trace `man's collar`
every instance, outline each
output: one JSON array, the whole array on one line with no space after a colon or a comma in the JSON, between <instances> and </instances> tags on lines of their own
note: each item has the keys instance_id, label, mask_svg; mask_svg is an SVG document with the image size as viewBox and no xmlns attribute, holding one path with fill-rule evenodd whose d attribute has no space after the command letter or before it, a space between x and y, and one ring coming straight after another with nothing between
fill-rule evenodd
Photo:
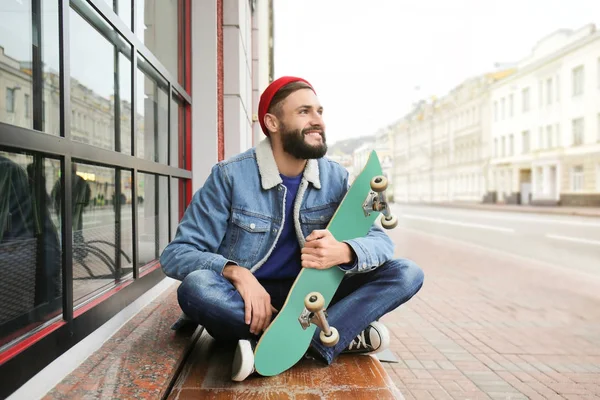
<instances>
[{"instance_id":1,"label":"man's collar","mask_svg":"<svg viewBox=\"0 0 600 400\"><path fill-rule=\"evenodd\" d=\"M272 188L283 182L282 181L273 154L270 139L264 138L256 147L256 156L261 179L262 189L267 190ZM312 184L316 189L320 189L321 185L319 177L319 169L317 160L313 159L309 159L303 175L305 179Z\"/></svg>"}]
</instances>

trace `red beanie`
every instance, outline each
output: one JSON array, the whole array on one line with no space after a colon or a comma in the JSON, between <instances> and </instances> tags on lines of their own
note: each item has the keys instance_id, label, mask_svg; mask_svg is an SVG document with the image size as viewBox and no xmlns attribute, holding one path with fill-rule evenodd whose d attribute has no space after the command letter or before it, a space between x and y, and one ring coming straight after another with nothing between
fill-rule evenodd
<instances>
[{"instance_id":1,"label":"red beanie","mask_svg":"<svg viewBox=\"0 0 600 400\"><path fill-rule=\"evenodd\" d=\"M284 86L288 84L293 82L300 81L308 84L314 93L314 89L310 83L304 79L297 77L288 76L284 76L279 78L271 83L265 90L262 94L259 102L258 113L258 117L260 125L265 135L269 136L269 132L264 123L264 118L271 104L271 102L276 93Z\"/></svg>"}]
</instances>

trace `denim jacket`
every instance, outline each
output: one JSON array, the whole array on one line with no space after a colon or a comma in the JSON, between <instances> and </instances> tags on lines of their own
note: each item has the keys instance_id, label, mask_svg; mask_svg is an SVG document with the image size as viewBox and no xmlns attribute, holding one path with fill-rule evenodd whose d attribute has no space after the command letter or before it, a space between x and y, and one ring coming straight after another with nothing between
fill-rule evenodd
<instances>
[{"instance_id":1,"label":"denim jacket","mask_svg":"<svg viewBox=\"0 0 600 400\"><path fill-rule=\"evenodd\" d=\"M164 250L159 260L166 275L175 279L182 280L193 271L207 269L221 274L226 264L231 262L255 272L265 263L275 246L284 223L286 187L282 184L269 139L264 139L258 146L214 166L203 187L196 192L177 230L176 237ZM337 163L326 158L308 160L294 204L294 227L300 247L304 246L306 237L315 229L325 229L348 189L348 172ZM345 241L353 250L356 256L355 264L341 267L349 273L369 272L392 258L394 250L393 244L385 232L374 224L367 236Z\"/></svg>"}]
</instances>

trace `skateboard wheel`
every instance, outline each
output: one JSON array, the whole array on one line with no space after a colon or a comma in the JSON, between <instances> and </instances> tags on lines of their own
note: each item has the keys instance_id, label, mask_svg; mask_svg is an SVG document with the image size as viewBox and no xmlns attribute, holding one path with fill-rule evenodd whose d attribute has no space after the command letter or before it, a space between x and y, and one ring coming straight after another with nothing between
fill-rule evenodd
<instances>
[{"instance_id":1,"label":"skateboard wheel","mask_svg":"<svg viewBox=\"0 0 600 400\"><path fill-rule=\"evenodd\" d=\"M317 312L323 309L324 308L325 300L323 296L318 292L310 292L305 298L305 306L308 311L313 312Z\"/></svg>"},{"instance_id":2,"label":"skateboard wheel","mask_svg":"<svg viewBox=\"0 0 600 400\"><path fill-rule=\"evenodd\" d=\"M383 216L381 220L382 227L389 230L390 229L394 229L398 224L398 220L397 216L393 215L392 215L388 218L384 216Z\"/></svg>"},{"instance_id":3,"label":"skateboard wheel","mask_svg":"<svg viewBox=\"0 0 600 400\"><path fill-rule=\"evenodd\" d=\"M328 337L325 333L325 332L321 331L320 334L320 339L323 344L328 347L332 347L336 345L338 343L339 339L339 334L336 328L332 327L330 327L331 333Z\"/></svg>"},{"instance_id":4,"label":"skateboard wheel","mask_svg":"<svg viewBox=\"0 0 600 400\"><path fill-rule=\"evenodd\" d=\"M371 180L370 185L372 190L376 192L382 192L386 190L388 186L388 181L386 177L381 175L380 176L376 176Z\"/></svg>"}]
</instances>

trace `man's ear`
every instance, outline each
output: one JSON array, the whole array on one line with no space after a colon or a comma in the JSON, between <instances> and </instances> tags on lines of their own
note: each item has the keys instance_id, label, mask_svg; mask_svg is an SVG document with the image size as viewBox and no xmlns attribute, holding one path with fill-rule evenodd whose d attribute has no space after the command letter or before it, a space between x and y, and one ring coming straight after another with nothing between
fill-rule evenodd
<instances>
[{"instance_id":1,"label":"man's ear","mask_svg":"<svg viewBox=\"0 0 600 400\"><path fill-rule=\"evenodd\" d=\"M279 129L279 122L278 118L274 115L269 113L266 113L264 117L264 123L266 128L271 132L277 132Z\"/></svg>"}]
</instances>

